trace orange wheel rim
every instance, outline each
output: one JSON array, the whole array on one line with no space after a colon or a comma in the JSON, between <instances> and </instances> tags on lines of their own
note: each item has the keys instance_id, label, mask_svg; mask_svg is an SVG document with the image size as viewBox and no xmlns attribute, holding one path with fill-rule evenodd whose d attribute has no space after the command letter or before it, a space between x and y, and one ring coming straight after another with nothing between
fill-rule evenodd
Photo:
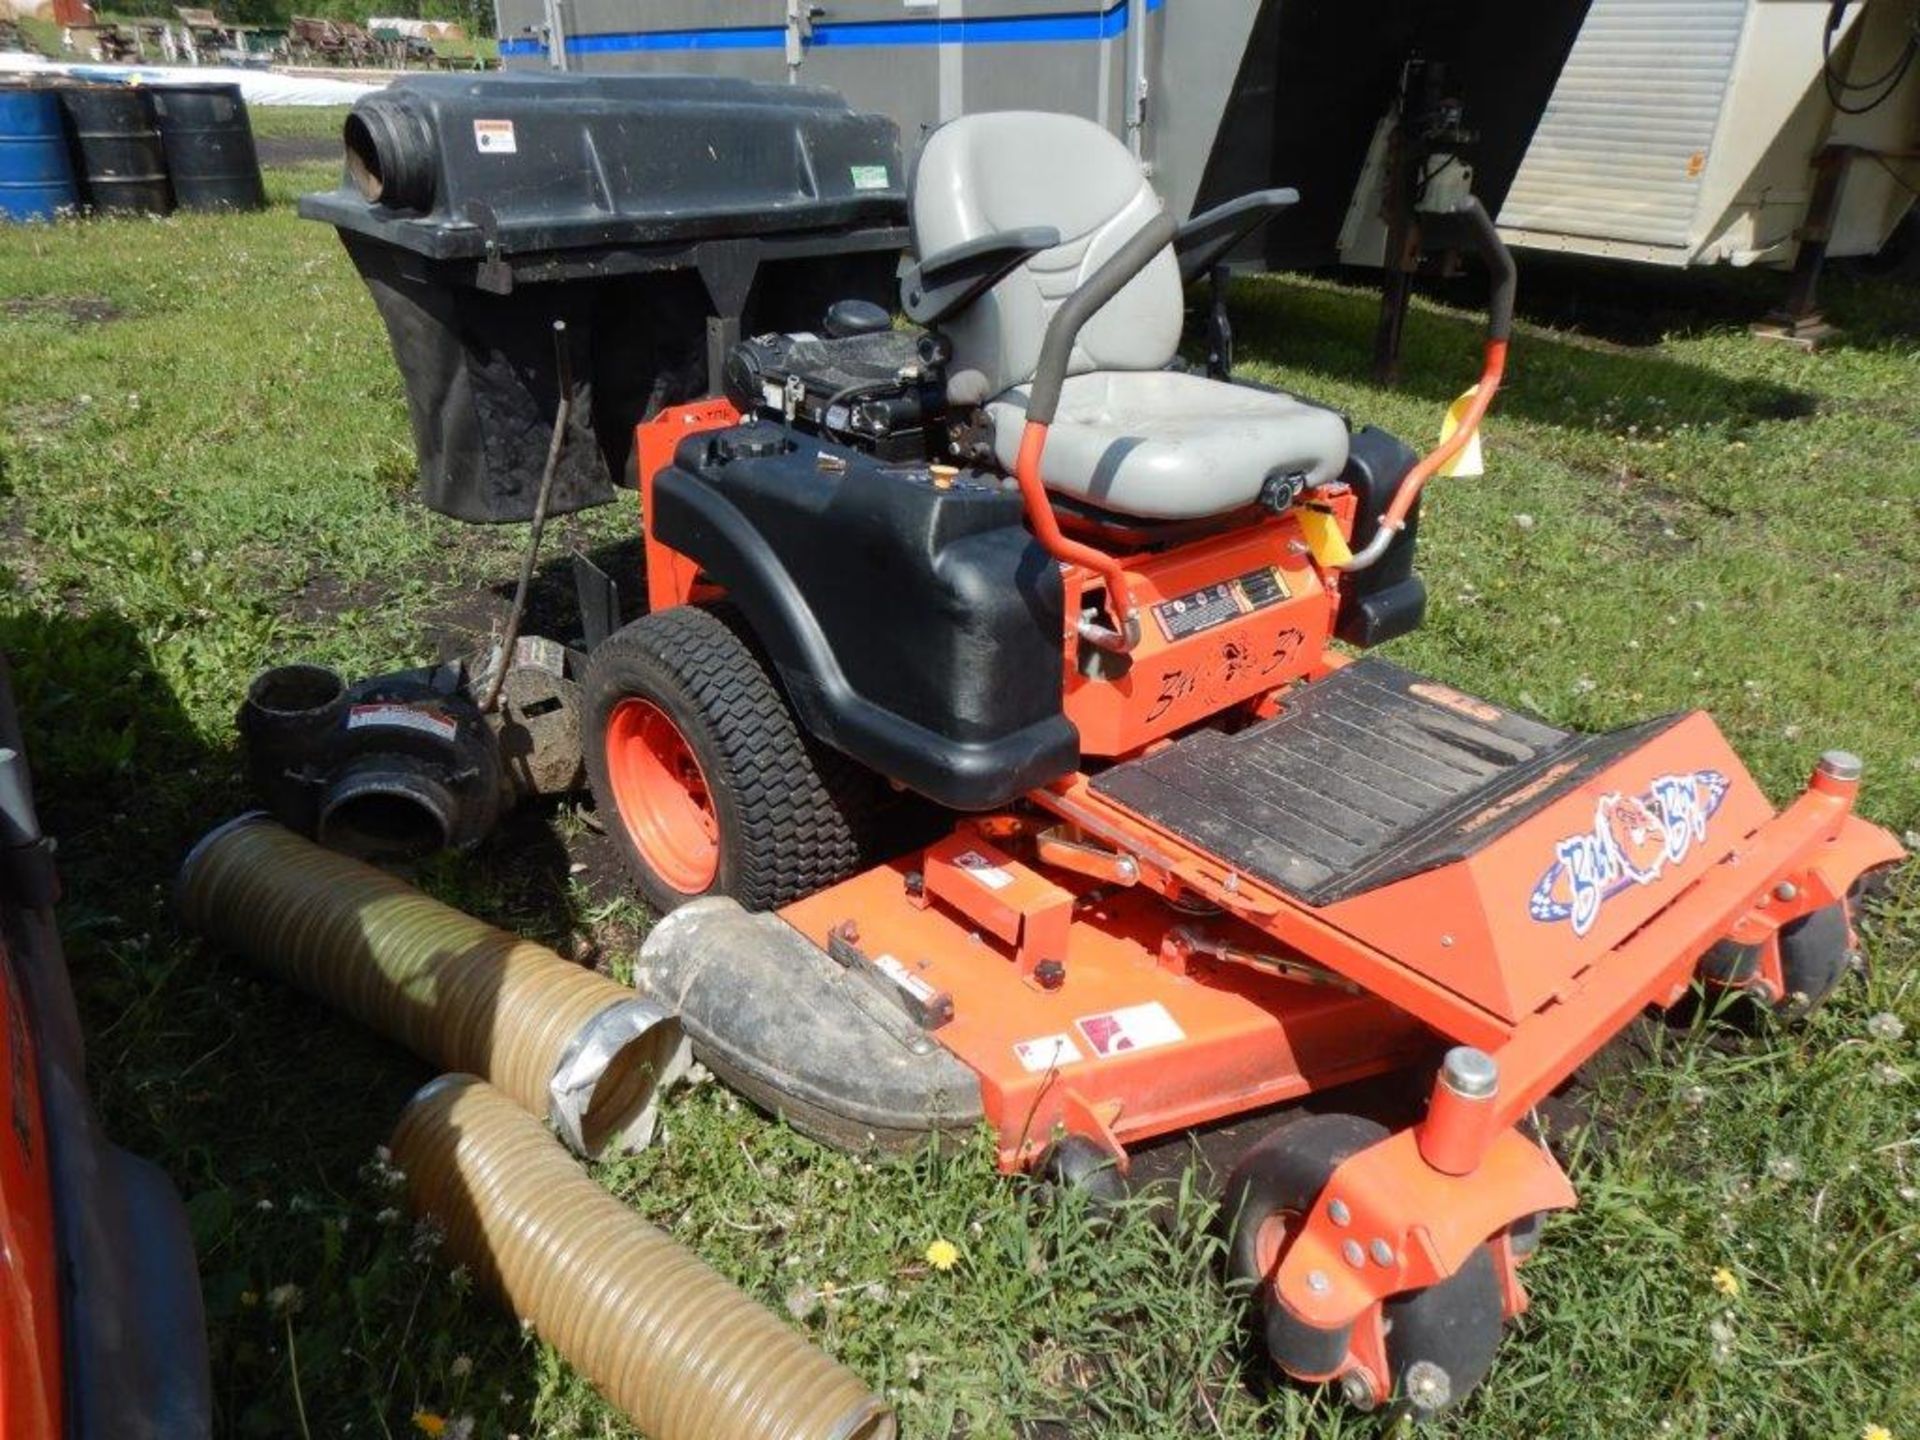
<instances>
[{"instance_id":1,"label":"orange wheel rim","mask_svg":"<svg viewBox=\"0 0 1920 1440\"><path fill-rule=\"evenodd\" d=\"M608 780L626 834L643 859L668 885L685 894L698 894L710 887L717 875L720 851L718 818L706 777L683 733L665 712L648 700L631 697L618 701L609 718L605 739Z\"/></svg>"},{"instance_id":2,"label":"orange wheel rim","mask_svg":"<svg viewBox=\"0 0 1920 1440\"><path fill-rule=\"evenodd\" d=\"M1264 1284L1271 1285L1298 1223L1298 1215L1291 1211L1279 1211L1269 1215L1261 1221L1255 1234L1254 1255L1256 1269Z\"/></svg>"}]
</instances>

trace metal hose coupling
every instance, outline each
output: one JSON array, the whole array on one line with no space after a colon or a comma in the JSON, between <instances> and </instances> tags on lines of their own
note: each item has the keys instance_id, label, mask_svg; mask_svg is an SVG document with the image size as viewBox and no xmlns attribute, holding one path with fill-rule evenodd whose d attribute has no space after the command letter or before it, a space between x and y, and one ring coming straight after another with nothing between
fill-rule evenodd
<instances>
[{"instance_id":1,"label":"metal hose coupling","mask_svg":"<svg viewBox=\"0 0 1920 1440\"><path fill-rule=\"evenodd\" d=\"M390 1145L394 1162L405 1174L410 1203L443 1228L445 1249L631 1418L649 1440L894 1440L892 1411L859 1379L593 1181L545 1132L498 1091L472 1076L449 1074L425 1086L404 1110Z\"/></svg>"},{"instance_id":2,"label":"metal hose coupling","mask_svg":"<svg viewBox=\"0 0 1920 1440\"><path fill-rule=\"evenodd\" d=\"M582 1154L639 1149L649 1143L657 1120L659 1094L688 1067L688 1048L677 1016L659 1004L546 948L442 904L393 876L309 842L262 813L251 813L214 829L195 846L181 866L175 898L184 921L211 941L327 1002L442 1068L483 1074L534 1116L548 1117L567 1144Z\"/></svg>"}]
</instances>

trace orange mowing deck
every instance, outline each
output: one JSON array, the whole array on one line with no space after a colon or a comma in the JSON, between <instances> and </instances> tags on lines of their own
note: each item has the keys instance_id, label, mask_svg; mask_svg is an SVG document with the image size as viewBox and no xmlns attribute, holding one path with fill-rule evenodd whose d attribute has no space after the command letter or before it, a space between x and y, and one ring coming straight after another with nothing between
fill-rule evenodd
<instances>
[{"instance_id":1,"label":"orange mowing deck","mask_svg":"<svg viewBox=\"0 0 1920 1440\"><path fill-rule=\"evenodd\" d=\"M1065 931L1065 979L1052 990L1022 971L1016 946L937 898L909 890L910 861L873 869L784 909L782 916L824 949L834 928L854 920L859 951L884 969L895 961L922 985L951 997L954 1017L932 1034L979 1075L986 1118L999 1132L1002 1165L1016 1169L1044 1148L1057 1124L1119 1147L1398 1067L1421 1055L1431 1044L1430 1031L1379 998L1287 979L1241 964L1193 957L1182 972L1159 958L1160 936L1181 917L1138 890L1060 892L1073 912ZM929 851L981 856L971 875L988 890L1053 884L979 839L956 836ZM1258 935L1219 916L1191 922L1209 932L1258 941Z\"/></svg>"}]
</instances>

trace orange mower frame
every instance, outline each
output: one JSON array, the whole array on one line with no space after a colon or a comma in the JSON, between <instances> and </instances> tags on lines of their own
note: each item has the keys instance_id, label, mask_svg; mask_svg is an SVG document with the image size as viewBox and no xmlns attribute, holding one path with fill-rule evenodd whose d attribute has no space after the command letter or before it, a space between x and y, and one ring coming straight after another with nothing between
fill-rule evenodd
<instances>
[{"instance_id":1,"label":"orange mower frame","mask_svg":"<svg viewBox=\"0 0 1920 1440\"><path fill-rule=\"evenodd\" d=\"M1526 1122L1533 1108L1647 1006L1672 1006L1701 975L1778 1005L1794 990L1789 940L1816 921L1854 949L1848 901L1860 878L1903 857L1892 836L1853 815L1860 764L1830 751L1799 796L1777 813L1706 714L1690 712L1610 737L1560 737L1525 780L1448 811L1443 849L1347 888L1284 883L1113 781L1144 776L1206 735L1226 746L1366 685L1391 696L1403 724L1471 736L1534 723L1447 686L1329 649L1345 587L1406 524L1421 487L1471 439L1501 383L1511 311L1510 271L1476 395L1456 431L1411 469L1356 555L1356 497L1342 485L1173 543L1142 545L1071 516L1064 527L1039 479L1053 398L1037 380L1013 472L1030 532L1058 566L1066 603L1059 647L1063 712L1079 736L1081 763L1005 805L957 819L947 834L782 906L779 917L821 952L854 959L897 989L930 1038L973 1073L1004 1170L1045 1168L1070 1140L1126 1171L1132 1146L1374 1075L1430 1066L1426 1109L1413 1125L1330 1152L1313 1191L1282 1212L1235 1217L1277 1361L1300 1380L1336 1380L1366 1409L1395 1395L1391 1306L1477 1268L1492 1271L1502 1318L1526 1308L1519 1272L1529 1217L1575 1204L1573 1187ZM697 467L702 437L743 422L732 403L713 399L666 410L637 429L648 599L657 613L724 595L702 562L654 534L654 482L670 466ZM1323 741L1310 804L1340 805L1342 750ZM1198 595L1213 609L1198 628L1168 621Z\"/></svg>"}]
</instances>

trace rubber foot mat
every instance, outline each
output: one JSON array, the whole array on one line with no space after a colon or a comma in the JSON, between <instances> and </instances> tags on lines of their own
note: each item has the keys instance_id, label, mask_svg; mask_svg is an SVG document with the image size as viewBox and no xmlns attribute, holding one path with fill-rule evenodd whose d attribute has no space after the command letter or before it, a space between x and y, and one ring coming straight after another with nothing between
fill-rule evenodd
<instances>
[{"instance_id":1,"label":"rubber foot mat","mask_svg":"<svg viewBox=\"0 0 1920 1440\"><path fill-rule=\"evenodd\" d=\"M1466 695L1385 661L1369 657L1293 693L1280 715L1234 734L1202 729L1159 752L1115 766L1092 779L1093 790L1249 876L1280 887L1309 905L1324 906L1472 853L1678 718L1595 736L1576 735Z\"/></svg>"}]
</instances>

